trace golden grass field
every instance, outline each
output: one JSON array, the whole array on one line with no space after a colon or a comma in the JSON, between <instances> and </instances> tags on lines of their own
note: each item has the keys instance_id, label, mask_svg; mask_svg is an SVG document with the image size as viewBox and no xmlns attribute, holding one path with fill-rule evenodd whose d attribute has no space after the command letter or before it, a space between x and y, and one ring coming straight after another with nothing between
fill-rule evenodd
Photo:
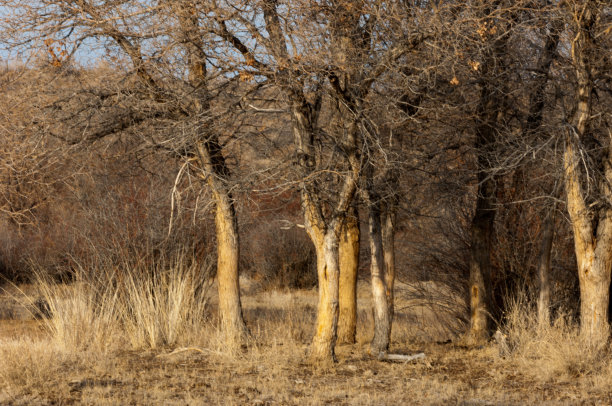
<instances>
[{"instance_id":1,"label":"golden grass field","mask_svg":"<svg viewBox=\"0 0 612 406\"><path fill-rule=\"evenodd\" d=\"M559 318L554 326L544 331L535 329L524 304L517 304L505 330L508 348L492 343L482 348L463 348L446 341L453 338L452 312L431 311L433 296L414 298L407 286L400 286L397 315L393 330L392 352L406 354L425 352L425 359L404 363L380 362L369 355L368 344L372 330L367 283L361 281L357 344L337 346L338 363L330 368L322 369L307 362L308 348L314 326L316 290L272 292L261 290L244 280L244 313L252 333L249 344L238 351L228 352L215 327L213 298L207 305L208 319L199 323L173 324L177 336L163 344L145 338L134 330L118 326L112 319L98 324L87 313L88 290L78 283L67 286L6 286L0 298L0 399L0 405L90 404L95 405L388 405L433 405L612 404L612 363L607 349L595 351L581 344L574 327L566 318ZM52 310L66 312L66 317L55 314L49 319L32 319L27 308L39 295L50 296ZM422 285L418 291L436 293L437 286ZM103 314L94 312L95 317L105 318Z\"/></svg>"}]
</instances>

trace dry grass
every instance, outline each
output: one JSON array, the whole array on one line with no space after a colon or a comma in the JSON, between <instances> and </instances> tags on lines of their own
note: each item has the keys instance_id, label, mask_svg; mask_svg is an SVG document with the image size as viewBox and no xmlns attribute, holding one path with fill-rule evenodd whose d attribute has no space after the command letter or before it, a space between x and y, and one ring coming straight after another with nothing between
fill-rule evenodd
<instances>
[{"instance_id":1,"label":"dry grass","mask_svg":"<svg viewBox=\"0 0 612 406\"><path fill-rule=\"evenodd\" d=\"M609 404L612 397L610 387L612 372L607 352L597 361L597 353L579 347L574 324L560 319L547 331L534 332L525 306L515 306L505 331L513 349L509 355L501 357L495 343L480 349L467 349L426 339L420 327L428 323L423 317L432 317L419 310L410 314L412 306L400 310L394 330L393 351L403 353L426 352L426 360L406 364L378 362L367 354L372 330L368 286L361 286L357 344L337 347L339 363L330 369L321 370L305 362L314 324L316 290L273 292L250 291L244 298L245 316L253 333L249 346L239 353L228 353L214 324L214 304L199 322L177 315L173 303L182 303L183 307L195 305L183 296L192 290L163 278L150 280L164 283L168 288L156 294L177 295L174 300L162 299L157 307L149 305L155 284L133 285L130 289L148 286L146 295L131 304L141 303L143 312L161 311L165 318L133 317L149 327L137 331L126 325L122 299L99 291L92 295L89 285L81 283L57 288L57 311L62 311L69 297L81 297L66 314L75 314L77 308L86 313L82 318L88 320L103 309L114 309L118 317L106 317L113 333L109 339L100 332L86 336L100 344L87 346L84 338L72 338L85 322L54 321L22 322L22 335L14 327L9 335L3 327L14 322L0 320L0 404L185 404L262 405L291 404L308 405L331 404L359 405L388 404ZM169 322L174 337L160 327L171 314L173 320L188 320L178 326ZM437 320L429 318L429 332L438 331ZM90 306L88 299L96 296L104 306ZM59 323L60 328L45 329L46 323ZM31 323L37 323L44 333L36 332ZM67 337L73 344L62 343L59 337Z\"/></svg>"},{"instance_id":2,"label":"dry grass","mask_svg":"<svg viewBox=\"0 0 612 406\"><path fill-rule=\"evenodd\" d=\"M542 326L538 325L535 309L527 301L524 295L519 294L512 302L506 315L507 323L503 329L506 339L508 349L501 349L508 352L507 357L513 361L517 369L522 371L533 379L543 383L573 382L581 378L606 375L609 382L612 376L608 374L612 369L609 346L599 347L593 346L582 337L579 330L579 323L563 312L558 313L550 326Z\"/></svg>"}]
</instances>

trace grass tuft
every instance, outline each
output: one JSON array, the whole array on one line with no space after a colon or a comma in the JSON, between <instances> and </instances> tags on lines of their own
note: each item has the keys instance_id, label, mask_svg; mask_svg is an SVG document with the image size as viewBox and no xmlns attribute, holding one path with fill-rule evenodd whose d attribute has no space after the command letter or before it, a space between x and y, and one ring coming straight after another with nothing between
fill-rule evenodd
<instances>
[{"instance_id":1,"label":"grass tuft","mask_svg":"<svg viewBox=\"0 0 612 406\"><path fill-rule=\"evenodd\" d=\"M534 306L529 303L525 295L517 295L515 299L511 302L506 317L506 324L501 331L504 335L506 342L504 350L509 351L509 358L516 363L519 370L540 381L547 382L571 381L578 377L600 374L609 362L609 351L607 347L597 347L590 345L580 333L579 324L567 313L559 312L550 325L544 326L538 324L537 316Z\"/></svg>"}]
</instances>

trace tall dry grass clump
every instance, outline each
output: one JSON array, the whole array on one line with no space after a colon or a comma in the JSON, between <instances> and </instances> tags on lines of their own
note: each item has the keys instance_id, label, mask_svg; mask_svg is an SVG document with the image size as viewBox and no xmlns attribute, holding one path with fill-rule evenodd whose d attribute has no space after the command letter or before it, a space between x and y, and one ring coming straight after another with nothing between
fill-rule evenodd
<instances>
[{"instance_id":1,"label":"tall dry grass clump","mask_svg":"<svg viewBox=\"0 0 612 406\"><path fill-rule=\"evenodd\" d=\"M91 350L99 352L106 352L119 343L117 337L122 336L118 333L121 328L121 305L116 284L109 283L112 275L102 272L98 277L92 279L77 277L77 281L69 285L60 284L40 279L39 284L40 293L43 299L45 316L47 317L44 324L55 344L67 352L74 352Z\"/></svg>"},{"instance_id":2,"label":"tall dry grass clump","mask_svg":"<svg viewBox=\"0 0 612 406\"><path fill-rule=\"evenodd\" d=\"M609 346L596 346L587 341L580 333L579 323L567 312L559 311L549 325L538 325L537 313L533 304L529 302L526 294L518 294L509 303L508 310L505 316L506 324L500 330L501 336L497 336L501 354L507 356L510 361L516 363L519 370L523 373L543 382L555 382L573 380L579 377L605 374L610 369L609 352Z\"/></svg>"},{"instance_id":3,"label":"tall dry grass clump","mask_svg":"<svg viewBox=\"0 0 612 406\"><path fill-rule=\"evenodd\" d=\"M121 296L122 300L122 312L121 316L124 333L133 348L152 348L184 344L197 338L206 323L208 298L211 277L212 261L206 261L203 265L182 255L167 262L159 261L153 264L153 269L149 272L136 269L124 274Z\"/></svg>"},{"instance_id":4,"label":"tall dry grass clump","mask_svg":"<svg viewBox=\"0 0 612 406\"><path fill-rule=\"evenodd\" d=\"M78 351L91 350L104 352L121 348L139 349L178 345L196 339L201 333L207 321L209 290L211 282L212 262L208 260L201 262L182 253L169 258L156 258L152 260L126 261L118 266L93 271L77 270L73 283L65 284L50 282L41 278L39 282L40 289L49 317L44 322L52 338L68 351Z\"/></svg>"}]
</instances>

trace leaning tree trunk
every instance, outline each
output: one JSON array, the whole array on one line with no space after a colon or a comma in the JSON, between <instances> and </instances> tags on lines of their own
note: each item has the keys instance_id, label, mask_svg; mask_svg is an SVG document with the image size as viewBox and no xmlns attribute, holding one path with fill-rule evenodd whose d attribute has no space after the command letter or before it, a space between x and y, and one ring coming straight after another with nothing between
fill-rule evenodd
<instances>
[{"instance_id":1,"label":"leaning tree trunk","mask_svg":"<svg viewBox=\"0 0 612 406\"><path fill-rule=\"evenodd\" d=\"M217 242L217 273L220 322L227 346L235 347L241 344L247 334L247 330L242 311L239 282L239 240L238 225L233 198L226 183L230 177L230 172L222 152L222 147L215 130L203 125L199 125L203 131L195 146L199 163L206 174L206 179L211 189L216 208L215 223ZM194 100L191 104L195 118L210 112L206 58L203 43L199 34L199 23L195 4L191 2L184 2L183 7L179 9L179 19L189 63L189 71L188 80L193 89Z\"/></svg>"},{"instance_id":2,"label":"leaning tree trunk","mask_svg":"<svg viewBox=\"0 0 612 406\"><path fill-rule=\"evenodd\" d=\"M340 273L339 286L339 311L338 334L338 343L351 344L355 343L356 337L357 303L357 278L359 263L360 235L359 222L357 211L353 208L346 217L343 227L340 241L339 258Z\"/></svg>"},{"instance_id":3,"label":"leaning tree trunk","mask_svg":"<svg viewBox=\"0 0 612 406\"><path fill-rule=\"evenodd\" d=\"M217 274L219 305L219 311L221 328L225 336L226 342L229 346L238 346L247 334L247 330L242 311L239 282L239 236L237 219L233 199L230 193L226 190L225 186L217 176L221 170L219 166L225 161L220 161L220 157L214 160L209 146L203 143L197 144L200 163L208 173L207 179L211 189L216 208L215 223L217 242ZM220 155L220 151L216 152Z\"/></svg>"}]
</instances>

